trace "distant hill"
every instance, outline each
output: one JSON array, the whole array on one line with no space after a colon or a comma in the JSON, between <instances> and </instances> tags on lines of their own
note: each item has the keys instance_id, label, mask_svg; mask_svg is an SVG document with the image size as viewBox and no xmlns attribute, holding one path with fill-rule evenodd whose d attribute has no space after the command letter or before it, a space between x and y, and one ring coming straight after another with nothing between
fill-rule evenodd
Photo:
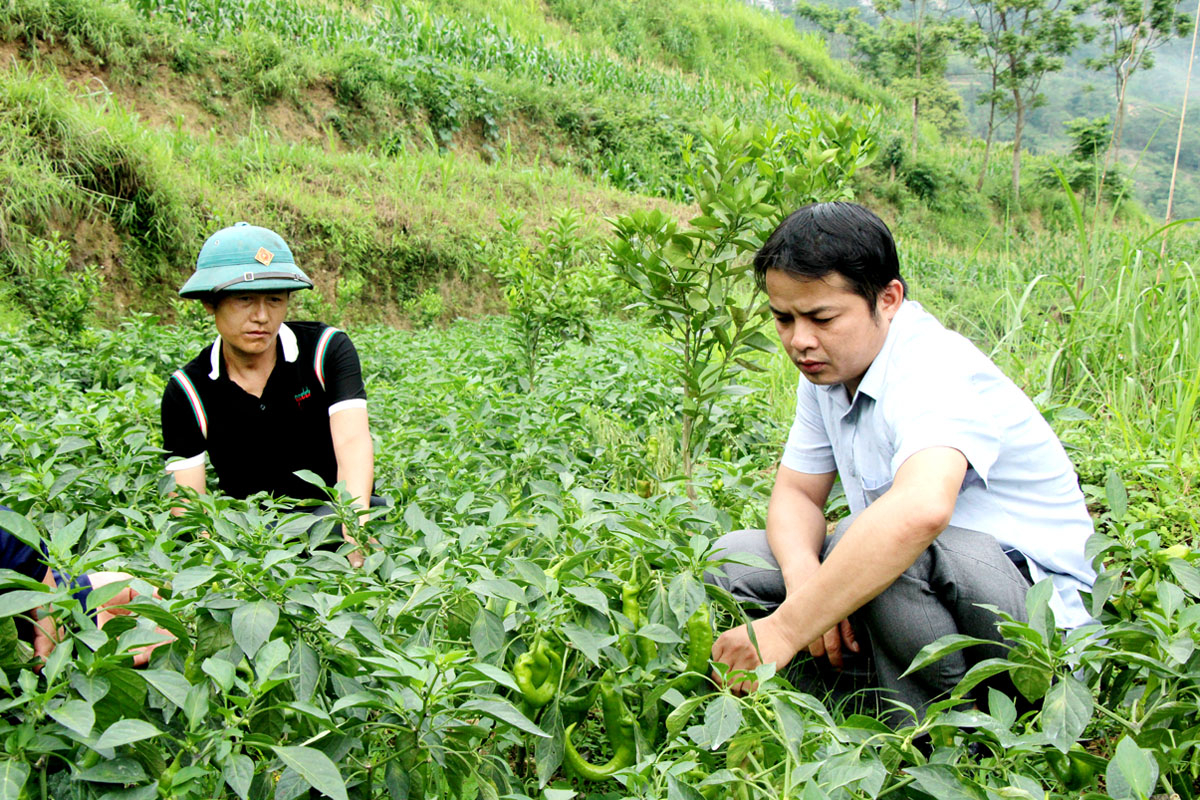
<instances>
[{"instance_id":1,"label":"distant hill","mask_svg":"<svg viewBox=\"0 0 1200 800\"><path fill-rule=\"evenodd\" d=\"M1126 123L1122 139L1121 160L1133 178L1137 199L1154 216L1161 219L1165 212L1190 49L1190 39L1174 39L1155 51L1155 65L1151 70L1135 73L1128 90ZM1095 47L1086 45L1071 55L1065 69L1046 78L1043 90L1048 103L1030 114L1024 140L1029 152L1050 155L1067 151L1068 143L1063 123L1076 118L1098 118L1107 114L1115 118L1116 102L1114 80L1110 72L1097 72L1084 67L1085 58L1095 53ZM1200 67L1194 70L1189 100L1189 123L1185 128L1173 218L1200 217L1200 73ZM986 89L985 78L964 56L952 59L947 79L963 96L972 134L985 135L987 108L974 101ZM870 5L856 0L813 0L841 8L859 7L863 20L874 21ZM792 16L792 0L750 0L756 4ZM834 57L849 59L852 55L846 42L834 38L827 43ZM796 18L798 29L812 31L812 24ZM1000 136L1011 135L1011 121L1000 129Z\"/></svg>"}]
</instances>

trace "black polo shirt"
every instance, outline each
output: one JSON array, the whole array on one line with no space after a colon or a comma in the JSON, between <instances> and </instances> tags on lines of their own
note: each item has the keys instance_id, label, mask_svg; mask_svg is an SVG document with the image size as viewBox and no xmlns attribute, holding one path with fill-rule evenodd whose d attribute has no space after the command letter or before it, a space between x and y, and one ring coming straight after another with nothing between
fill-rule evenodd
<instances>
[{"instance_id":1,"label":"black polo shirt","mask_svg":"<svg viewBox=\"0 0 1200 800\"><path fill-rule=\"evenodd\" d=\"M227 376L219 338L168 380L161 407L164 447L168 452L167 471L174 471L204 464L205 454L217 476L221 491L240 499L260 491L298 498L325 498L317 488L292 474L302 468L318 474L330 487L337 482L337 468L329 422L330 415L346 408L366 407L366 394L356 350L345 333L318 322L290 322L281 326L278 337L276 363L260 398L251 395Z\"/></svg>"}]
</instances>

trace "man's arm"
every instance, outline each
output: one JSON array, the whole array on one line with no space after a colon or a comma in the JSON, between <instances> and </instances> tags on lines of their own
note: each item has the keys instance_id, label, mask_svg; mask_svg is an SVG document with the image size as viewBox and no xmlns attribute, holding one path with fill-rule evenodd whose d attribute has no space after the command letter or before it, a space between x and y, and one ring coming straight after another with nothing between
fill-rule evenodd
<instances>
[{"instance_id":1,"label":"man's arm","mask_svg":"<svg viewBox=\"0 0 1200 800\"><path fill-rule=\"evenodd\" d=\"M774 613L754 623L762 659L755 653L743 626L725 632L714 647L713 659L724 662L732 669L752 670L761 663L775 663L780 669L801 650L888 587L917 558L948 525L969 463L960 451L945 447L933 447L914 454L898 470L891 489L869 506L858 517L822 564L794 588L789 584L787 598Z\"/></svg>"},{"instance_id":2,"label":"man's arm","mask_svg":"<svg viewBox=\"0 0 1200 800\"><path fill-rule=\"evenodd\" d=\"M346 484L347 490L353 497L355 506L364 509L369 508L374 479L374 453L366 408L345 408L330 416L330 428L338 470L337 480ZM354 567L361 566L363 559L361 552L355 551L349 559ZM346 541L354 541L344 530L343 535Z\"/></svg>"},{"instance_id":3,"label":"man's arm","mask_svg":"<svg viewBox=\"0 0 1200 800\"><path fill-rule=\"evenodd\" d=\"M202 463L196 466L171 471L175 479L177 486L189 488L200 494L206 494L206 465ZM180 505L174 505L171 510L172 515L181 516L184 512L184 508ZM172 492L169 496L176 497L176 493Z\"/></svg>"},{"instance_id":4,"label":"man's arm","mask_svg":"<svg viewBox=\"0 0 1200 800\"><path fill-rule=\"evenodd\" d=\"M817 475L801 473L781 465L778 470L768 506L766 529L767 541L779 565L789 596L820 567L820 554L826 534L826 525L823 508L836 476L834 472Z\"/></svg>"}]
</instances>

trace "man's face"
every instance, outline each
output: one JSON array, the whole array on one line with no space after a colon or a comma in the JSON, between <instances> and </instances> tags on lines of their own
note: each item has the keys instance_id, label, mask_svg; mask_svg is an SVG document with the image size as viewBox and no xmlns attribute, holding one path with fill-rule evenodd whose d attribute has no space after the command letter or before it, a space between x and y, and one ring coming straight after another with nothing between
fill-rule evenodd
<instances>
[{"instance_id":1,"label":"man's face","mask_svg":"<svg viewBox=\"0 0 1200 800\"><path fill-rule=\"evenodd\" d=\"M261 354L274 347L278 331L286 316L289 297L288 291L269 291L265 292L234 292L221 295L215 305L205 303L206 308L214 315L215 324L224 344L239 354L251 356Z\"/></svg>"},{"instance_id":2,"label":"man's face","mask_svg":"<svg viewBox=\"0 0 1200 800\"><path fill-rule=\"evenodd\" d=\"M850 396L854 395L863 376L883 346L891 322L903 299L903 288L899 281L893 281L877 296L874 315L866 300L852 290L842 275L833 272L820 279L803 280L794 278L777 268L766 271L765 281L768 297L782 344L792 361L810 382L820 385L844 384Z\"/></svg>"}]
</instances>

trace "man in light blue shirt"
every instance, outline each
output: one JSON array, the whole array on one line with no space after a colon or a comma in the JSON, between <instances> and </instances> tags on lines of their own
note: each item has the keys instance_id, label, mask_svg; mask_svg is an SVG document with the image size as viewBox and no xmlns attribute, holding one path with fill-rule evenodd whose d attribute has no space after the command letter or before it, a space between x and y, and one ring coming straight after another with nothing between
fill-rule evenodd
<instances>
[{"instance_id":1,"label":"man in light blue shirt","mask_svg":"<svg viewBox=\"0 0 1200 800\"><path fill-rule=\"evenodd\" d=\"M1004 653L993 614L979 605L991 604L1023 620L1029 583L1050 576L1056 589L1051 605L1059 624L1071 628L1089 621L1077 591L1090 589L1095 576L1083 548L1093 529L1074 469L1055 435L1029 399L966 339L948 330L907 296L891 234L878 216L852 203L827 203L802 207L779 226L755 258L755 276L767 293L783 347L806 379L799 384L796 414L770 499L766 531L739 531L721 539L720 549L761 555L772 569L726 565L714 581L769 613L753 623L759 649L757 653L744 625L725 632L714 645L713 658L739 670L773 662L781 669L803 650L837 670L854 665L877 687L921 713L930 702L948 693L974 661ZM953 632L997 642L956 654L905 679L899 677L922 646ZM823 508L836 477L840 477L852 514L827 538Z\"/></svg>"}]
</instances>

